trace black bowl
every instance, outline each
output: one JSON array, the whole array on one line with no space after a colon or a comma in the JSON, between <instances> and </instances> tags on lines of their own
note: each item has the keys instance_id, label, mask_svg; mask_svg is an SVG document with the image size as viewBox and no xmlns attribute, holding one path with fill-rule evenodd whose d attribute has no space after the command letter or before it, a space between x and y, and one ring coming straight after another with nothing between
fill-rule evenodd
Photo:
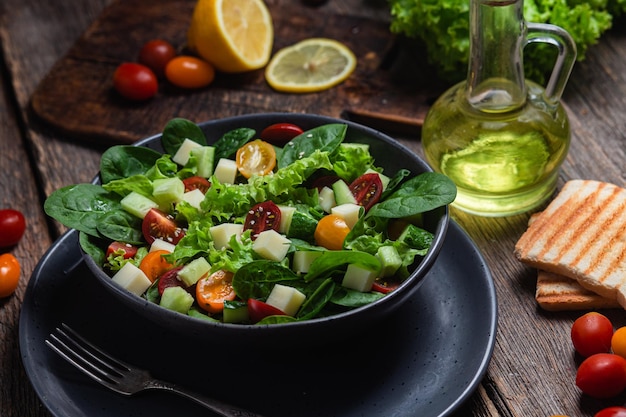
<instances>
[{"instance_id":1,"label":"black bowl","mask_svg":"<svg viewBox=\"0 0 626 417\"><path fill-rule=\"evenodd\" d=\"M90 256L84 255L87 265L102 285L110 291L119 300L138 314L176 332L229 347L282 348L294 349L335 343L368 329L373 329L394 311L414 295L438 256L443 244L449 221L448 206L423 214L424 228L434 233L434 239L428 253L411 267L410 276L395 290L374 303L332 316L299 322L271 325L249 325L214 323L173 312L132 294L116 284L94 261ZM206 135L209 143L218 139L225 133L235 128L246 127L259 131L272 124L282 122L294 123L305 130L327 123L343 123L348 126L346 141L368 144L378 166L384 168L385 174L392 175L400 169L408 169L414 174L433 171L428 164L407 148L388 136L367 127L351 122L318 115L287 113L271 113L239 116L206 122L199 125ZM135 144L144 146L163 152L159 134L140 141Z\"/></svg>"}]
</instances>

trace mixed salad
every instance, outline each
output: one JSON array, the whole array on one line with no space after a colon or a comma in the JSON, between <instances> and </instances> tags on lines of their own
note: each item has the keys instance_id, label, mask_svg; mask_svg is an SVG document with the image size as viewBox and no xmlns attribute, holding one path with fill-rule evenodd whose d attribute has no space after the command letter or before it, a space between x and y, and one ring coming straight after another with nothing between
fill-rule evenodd
<instances>
[{"instance_id":1,"label":"mixed salad","mask_svg":"<svg viewBox=\"0 0 626 417\"><path fill-rule=\"evenodd\" d=\"M100 184L79 184L61 188L50 195L44 206L47 215L80 232L80 246L123 288L163 307L195 317L229 323L282 323L326 316L371 303L396 288L409 274L409 267L427 253L434 235L421 227L421 214L453 202L457 189L446 176L430 172L414 176L404 168L388 177L377 165L367 145L344 141L349 126L339 123L327 124L305 131L291 123L278 123L259 132L242 126L209 143L200 127L187 119L176 118L167 124L161 137L164 154L143 146L113 146L103 153L100 168Z\"/></svg>"}]
</instances>

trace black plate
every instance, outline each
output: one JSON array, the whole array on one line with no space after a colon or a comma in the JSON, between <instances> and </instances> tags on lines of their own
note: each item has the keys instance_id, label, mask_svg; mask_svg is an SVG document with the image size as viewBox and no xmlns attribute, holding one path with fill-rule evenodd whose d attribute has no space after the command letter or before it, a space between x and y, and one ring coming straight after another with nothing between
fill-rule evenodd
<instances>
[{"instance_id":1,"label":"black plate","mask_svg":"<svg viewBox=\"0 0 626 417\"><path fill-rule=\"evenodd\" d=\"M60 238L39 262L29 282L20 318L20 348L25 369L39 397L54 416L124 417L129 416L206 416L212 414L190 402L168 393L149 392L132 398L115 394L91 381L58 357L43 343L51 330L62 321L70 324L90 339L129 362L149 368L156 375L269 416L431 416L448 416L466 400L480 383L491 357L496 334L497 311L495 290L488 267L471 240L457 224L451 222L442 252L419 291L404 305L390 316L385 329L324 350L255 354L254 346L249 346L235 356L225 352L217 352L206 342L172 335L118 303L96 281L82 261L77 232L71 231Z\"/></svg>"}]
</instances>

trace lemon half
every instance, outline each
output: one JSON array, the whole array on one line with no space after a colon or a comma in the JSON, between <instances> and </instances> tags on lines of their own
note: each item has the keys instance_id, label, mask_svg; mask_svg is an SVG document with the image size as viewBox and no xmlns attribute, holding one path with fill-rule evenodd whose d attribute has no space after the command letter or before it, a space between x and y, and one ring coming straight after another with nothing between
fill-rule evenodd
<instances>
[{"instance_id":1,"label":"lemon half","mask_svg":"<svg viewBox=\"0 0 626 417\"><path fill-rule=\"evenodd\" d=\"M356 66L356 57L348 47L335 40L323 38L310 38L280 50L272 57L265 71L265 77L269 85L277 91L297 93L304 93L320 91L330 88L346 80L354 70Z\"/></svg>"},{"instance_id":2,"label":"lemon half","mask_svg":"<svg viewBox=\"0 0 626 417\"><path fill-rule=\"evenodd\" d=\"M188 46L201 57L211 63L219 71L232 73L249 71L264 67L269 60L272 50L274 33L273 24L269 10L262 0L199 0L195 6L190 26L187 34Z\"/></svg>"}]
</instances>

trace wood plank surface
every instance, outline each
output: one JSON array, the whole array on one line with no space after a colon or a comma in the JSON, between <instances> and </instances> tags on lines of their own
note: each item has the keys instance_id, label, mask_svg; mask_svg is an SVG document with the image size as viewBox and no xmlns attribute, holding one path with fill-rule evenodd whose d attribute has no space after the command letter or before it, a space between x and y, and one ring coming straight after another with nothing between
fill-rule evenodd
<instances>
[{"instance_id":1,"label":"wood plank surface","mask_svg":"<svg viewBox=\"0 0 626 417\"><path fill-rule=\"evenodd\" d=\"M133 103L120 97L112 88L112 76L117 66L123 61L135 61L142 44L151 39L163 38L175 45L180 53L185 53L186 36L195 0L117 0L107 7L64 57L58 61L33 94L32 105L35 114L50 125L76 140L106 143L129 143L153 133L156 126L162 126L175 115L199 122L229 115L277 111L304 112L377 121L377 113L389 120L389 126L398 121L403 129L405 124L419 126L431 101L441 93L444 85L432 73L432 68L413 58L422 54L415 43L397 39L390 33L388 21L348 15L333 11L320 9L315 13L298 3L267 1L273 18L275 34L274 51L306 38L323 37L335 39L347 45L357 55L357 67L348 80L336 87L322 92L309 94L287 94L273 91L264 80L263 69L241 74L218 73L215 82L207 88L192 91L177 89L162 79L158 95L146 102Z\"/></svg>"}]
</instances>

